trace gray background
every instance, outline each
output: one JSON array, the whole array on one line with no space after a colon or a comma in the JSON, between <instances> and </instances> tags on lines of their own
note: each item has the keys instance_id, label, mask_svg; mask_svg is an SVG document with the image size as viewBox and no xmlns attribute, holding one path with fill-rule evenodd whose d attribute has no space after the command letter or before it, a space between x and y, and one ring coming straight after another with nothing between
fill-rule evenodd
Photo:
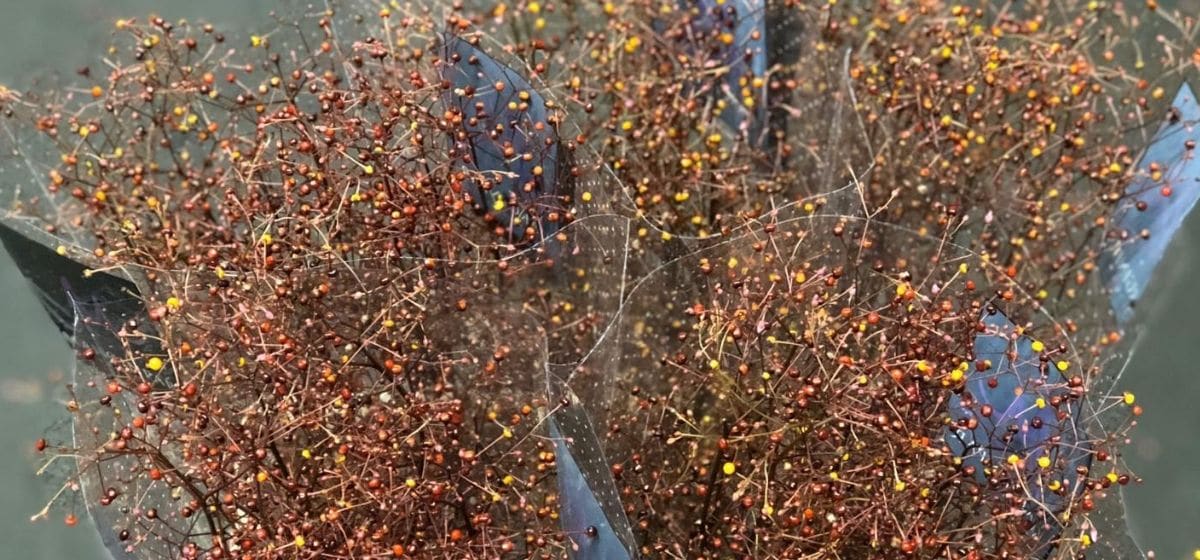
<instances>
[{"instance_id":1,"label":"gray background","mask_svg":"<svg viewBox=\"0 0 1200 560\"><path fill-rule=\"evenodd\" d=\"M1140 343L1123 383L1147 409L1135 433L1136 444L1128 459L1147 482L1126 492L1132 526L1141 544L1155 549L1160 559L1185 559L1200 545L1200 443L1195 431L1200 428L1200 333L1200 301L1190 281L1200 278L1200 219L1192 219L1171 249L1163 269L1148 292L1157 299L1142 310ZM72 356L5 252L0 253L0 407L0 481L0 559L58 560L70 558L86 560L103 558L93 531L84 522L72 530L62 524L63 509L57 510L50 520L31 524L28 519L43 506L54 488L33 475L40 461L33 451L33 441L64 416L57 388ZM19 89L34 77L56 72L69 80L75 68L89 64L100 71L97 61L118 17L146 17L152 9L173 21L181 18L204 19L226 29L231 37L265 22L271 3L242 0L25 0L0 0L0 83Z\"/></svg>"}]
</instances>

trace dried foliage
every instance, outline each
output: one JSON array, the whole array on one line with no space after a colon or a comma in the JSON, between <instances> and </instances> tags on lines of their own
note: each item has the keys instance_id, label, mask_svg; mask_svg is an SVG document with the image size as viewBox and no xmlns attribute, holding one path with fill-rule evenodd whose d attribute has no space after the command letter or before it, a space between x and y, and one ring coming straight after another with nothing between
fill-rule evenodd
<instances>
[{"instance_id":1,"label":"dried foliage","mask_svg":"<svg viewBox=\"0 0 1200 560\"><path fill-rule=\"evenodd\" d=\"M1147 8L1068 0L965 6L936 2L768 1L756 17L736 0L600 2L562 1L470 5L414 2L285 10L270 34L244 36L158 18L118 21L114 50L72 90L5 94L7 174L26 173L9 220L55 236L49 246L104 275L133 281L120 298L68 290L79 364L72 390L73 430L38 445L71 466L60 502L78 492L115 554L139 558L586 558L591 540L616 533L623 554L653 558L1009 558L1129 553L1114 489L1134 479L1119 454L1140 407L1112 389L1121 337L1096 275L1100 252L1117 237L1109 218L1136 172L1137 152L1168 111L1163 88L1178 82L1181 45L1135 43L1138 60L1156 60L1154 81L1117 46L1148 20L1176 25L1183 37L1196 23ZM603 523L571 509L589 497L563 490L564 458L597 496L609 479L618 501L601 501ZM994 416L992 388L1009 375L1032 408Z\"/></svg>"}]
</instances>

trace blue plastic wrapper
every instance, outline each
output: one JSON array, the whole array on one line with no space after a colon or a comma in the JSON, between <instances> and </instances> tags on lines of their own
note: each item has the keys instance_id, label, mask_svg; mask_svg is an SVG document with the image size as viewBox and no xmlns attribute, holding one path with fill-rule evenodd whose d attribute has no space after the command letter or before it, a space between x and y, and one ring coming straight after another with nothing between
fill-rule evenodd
<instances>
[{"instance_id":1,"label":"blue plastic wrapper","mask_svg":"<svg viewBox=\"0 0 1200 560\"><path fill-rule=\"evenodd\" d=\"M985 469L1017 469L1016 477L1027 495L1025 510L1042 542L1042 553L1048 553L1063 529L1057 515L1065 510L1082 483L1076 475L1076 466L1091 464L1087 436L1079 425L1081 404L1073 397L1064 374L1053 360L1043 360L1030 337L1018 333L1017 327L1002 311L985 312L981 319L983 330L975 335L973 343L975 364L969 366L963 391L950 397L950 415L956 426L948 430L945 440L954 453L963 459L964 466L975 468L975 479L982 484L988 483ZM975 422L973 429L962 425L969 421Z\"/></svg>"},{"instance_id":2,"label":"blue plastic wrapper","mask_svg":"<svg viewBox=\"0 0 1200 560\"><path fill-rule=\"evenodd\" d=\"M533 242L552 236L561 227L557 222L546 220L547 215L560 207L559 160L559 140L544 98L525 77L461 37L445 35L443 76L451 85L444 95L444 104L460 112L463 118L462 131L453 140L453 150L465 167L478 175L467 182L482 212L490 215L509 232L514 241L529 241L524 232L531 224L538 233Z\"/></svg>"},{"instance_id":3,"label":"blue plastic wrapper","mask_svg":"<svg viewBox=\"0 0 1200 560\"><path fill-rule=\"evenodd\" d=\"M692 33L707 35L714 33L729 33L733 40L716 55L717 61L727 67L723 83L720 87L721 95L727 106L720 116L727 126L735 130L747 129L751 139L759 138L766 113L766 86L764 78L768 67L768 59L766 47L766 17L762 0L734 0L727 2L718 2L714 0L699 0L690 9L697 13L691 21ZM758 77L763 83L755 87L753 81Z\"/></svg>"},{"instance_id":4,"label":"blue plastic wrapper","mask_svg":"<svg viewBox=\"0 0 1200 560\"><path fill-rule=\"evenodd\" d=\"M1143 295L1157 267L1164 257L1170 243L1200 198L1200 162L1195 157L1195 146L1200 137L1200 107L1191 88L1185 82L1173 100L1169 119L1154 136L1140 161L1137 177L1126 189L1126 195L1115 212L1115 235L1119 241L1110 245L1100 256L1099 267L1102 282L1109 291L1111 306L1120 324L1128 323L1133 317L1135 305Z\"/></svg>"},{"instance_id":5,"label":"blue plastic wrapper","mask_svg":"<svg viewBox=\"0 0 1200 560\"><path fill-rule=\"evenodd\" d=\"M574 393L564 387L555 390L552 382L551 391L562 394L559 405L546 420L550 436L554 444L556 462L560 525L568 540L568 554L574 560L625 560L637 557L635 539L621 503L611 472L587 411Z\"/></svg>"},{"instance_id":6,"label":"blue plastic wrapper","mask_svg":"<svg viewBox=\"0 0 1200 560\"><path fill-rule=\"evenodd\" d=\"M560 229L560 224L544 219L560 202L558 139L544 98L526 78L461 37L445 36L445 78L452 84L443 102L462 113L464 134L455 139L454 151L468 156L464 161L482 178L471 183L477 202L519 241L526 226L534 225L539 233L537 241L545 240ZM637 558L634 536L623 510L610 469L586 406L564 383L550 382L546 391L561 405L549 413L545 423L555 449L560 525L567 539L568 555L576 560ZM579 227L594 233L604 228L583 220Z\"/></svg>"},{"instance_id":7,"label":"blue plastic wrapper","mask_svg":"<svg viewBox=\"0 0 1200 560\"><path fill-rule=\"evenodd\" d=\"M685 35L692 43L688 48L691 54L723 69L720 83L693 86L699 88L712 87L725 106L718 116L728 128L745 134L751 146L768 151L773 150L776 131L786 131L788 114L781 106L785 100L771 94L770 81L788 77L790 70L788 66L798 61L803 29L797 10L785 5L765 0L694 1L682 2L680 7L687 15L687 27ZM704 52L702 45L716 45Z\"/></svg>"}]
</instances>

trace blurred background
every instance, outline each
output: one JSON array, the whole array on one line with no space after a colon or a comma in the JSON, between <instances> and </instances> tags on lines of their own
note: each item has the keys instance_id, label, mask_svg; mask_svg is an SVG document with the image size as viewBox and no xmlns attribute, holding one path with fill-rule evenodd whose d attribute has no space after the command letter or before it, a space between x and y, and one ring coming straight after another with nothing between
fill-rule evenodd
<instances>
[{"instance_id":1,"label":"blurred background","mask_svg":"<svg viewBox=\"0 0 1200 560\"><path fill-rule=\"evenodd\" d=\"M1159 559L1188 559L1200 545L1200 443L1196 433L1200 420L1200 299L1193 291L1191 280L1200 278L1200 220L1193 216L1175 241L1139 312L1136 350L1118 389L1133 391L1146 410L1134 432L1135 443L1126 455L1129 463L1147 482L1125 490L1130 529L1144 548L1155 550ZM55 510L47 521L29 522L56 490L50 482L35 475L42 462L33 450L35 440L64 422L62 383L73 356L5 252L0 251L0 328L0 426L8 427L0 431L0 492L0 558L20 557L28 560L97 559L107 558L86 518L75 529L64 526L62 508ZM76 69L85 65L102 73L101 58L117 18L145 18L152 13L173 19L214 22L232 37L268 25L271 3L225 0L0 0L0 38L0 83L21 91L36 81L71 82ZM1198 0L1159 2L1164 8L1170 5L1200 9ZM1194 88L1200 84L1192 75Z\"/></svg>"},{"instance_id":2,"label":"blurred background","mask_svg":"<svg viewBox=\"0 0 1200 560\"><path fill-rule=\"evenodd\" d=\"M1126 459L1135 472L1146 479L1142 485L1129 485L1124 491L1130 528L1143 549L1154 549L1159 559L1188 559L1200 548L1200 483L1196 478L1200 471L1200 441L1195 430L1200 427L1200 408L1196 400L1200 395L1200 300L1192 285L1200 276L1200 216L1193 212L1169 250L1160 271L1147 291L1150 296L1140 308L1136 331L1127 335L1137 336L1136 348L1117 389L1132 391L1146 410L1133 432L1133 445L1126 452Z\"/></svg>"}]
</instances>

